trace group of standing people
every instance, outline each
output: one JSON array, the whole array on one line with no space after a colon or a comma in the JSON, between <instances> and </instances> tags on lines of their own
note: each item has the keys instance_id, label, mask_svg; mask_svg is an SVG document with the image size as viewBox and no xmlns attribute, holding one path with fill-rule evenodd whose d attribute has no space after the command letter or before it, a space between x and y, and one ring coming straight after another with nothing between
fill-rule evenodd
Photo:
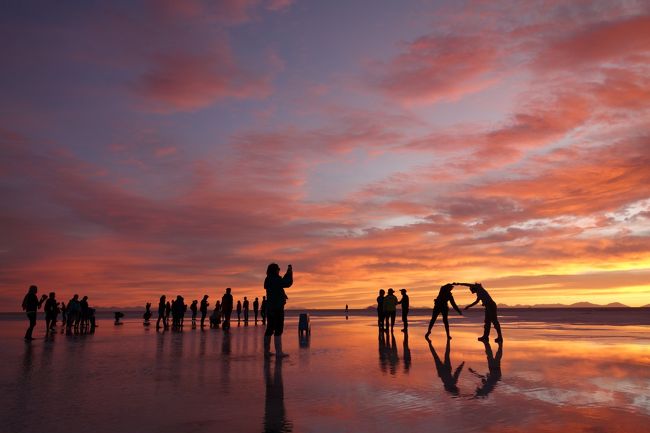
<instances>
[{"instance_id":1,"label":"group of standing people","mask_svg":"<svg viewBox=\"0 0 650 433\"><path fill-rule=\"evenodd\" d=\"M193 300L189 307L192 326L196 326L198 314L200 313L200 326L204 329L206 318L208 318L210 328L218 328L223 324L223 329L228 331L233 310L234 299L231 288L226 288L221 300L217 300L212 313L208 317L209 295L204 295L201 301ZM188 307L185 303L183 296L179 295L172 301L168 301L166 295L162 295L159 300L156 329L169 329L169 320L171 316L171 329L178 330L182 328ZM256 297L253 302L254 322L256 326L260 316L263 326L266 322L266 296L263 296L262 302ZM242 310L244 314L244 325L248 326L250 304L247 297L244 297L244 302L238 301L236 307L238 323L240 323ZM151 315L148 302L144 316L145 325Z\"/></svg>"},{"instance_id":2,"label":"group of standing people","mask_svg":"<svg viewBox=\"0 0 650 433\"><path fill-rule=\"evenodd\" d=\"M449 304L461 315L463 314L453 298L452 291L455 286L467 286L471 292L477 296L474 302L465 307L465 311L481 301L485 311L484 328L483 335L477 339L481 341L488 341L492 325L497 333L496 342L502 342L502 334L497 315L497 305L483 286L479 283L458 283L454 282L441 286L438 295L435 299L431 318L425 338L429 338L432 329L438 317L441 315L447 337L451 339L448 320ZM382 288L377 299L378 326L380 330L393 332L397 305L402 305L402 319L403 327L402 332L408 332L409 299L406 288L400 290L402 296L399 301L394 294L394 290L390 287L387 294Z\"/></svg>"},{"instance_id":3,"label":"group of standing people","mask_svg":"<svg viewBox=\"0 0 650 433\"><path fill-rule=\"evenodd\" d=\"M36 325L37 312L43 306L45 314L46 330L46 335L55 332L59 315L61 315L62 325L65 326L66 334L93 332L96 326L95 317L95 309L90 307L87 295L80 299L77 293L69 300L67 305L63 302L57 301L55 292L50 292L49 296L44 294L39 299L37 295L39 288L35 285L31 285L22 302L22 308L25 312L29 321L29 325L23 338L27 341L34 340L33 335L33 330Z\"/></svg>"}]
</instances>

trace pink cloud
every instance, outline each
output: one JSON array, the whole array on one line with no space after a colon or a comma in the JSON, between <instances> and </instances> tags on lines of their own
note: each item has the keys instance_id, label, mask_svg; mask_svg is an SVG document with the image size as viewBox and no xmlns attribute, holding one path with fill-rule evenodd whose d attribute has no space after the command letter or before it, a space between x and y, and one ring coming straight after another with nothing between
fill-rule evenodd
<instances>
[{"instance_id":1,"label":"pink cloud","mask_svg":"<svg viewBox=\"0 0 650 433\"><path fill-rule=\"evenodd\" d=\"M473 36L439 35L426 35L407 44L404 52L385 64L378 63L373 66L370 79L373 86L382 93L403 103L432 103L443 100L455 100L466 94L479 91L494 83L496 79L495 72L500 63L500 54L493 35Z\"/></svg>"}]
</instances>

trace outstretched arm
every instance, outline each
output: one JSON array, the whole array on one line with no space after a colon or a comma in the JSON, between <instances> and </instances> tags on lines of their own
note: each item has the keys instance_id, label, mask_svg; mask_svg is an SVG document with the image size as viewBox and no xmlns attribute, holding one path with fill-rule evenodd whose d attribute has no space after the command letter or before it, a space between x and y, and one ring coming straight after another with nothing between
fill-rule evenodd
<instances>
[{"instance_id":1,"label":"outstretched arm","mask_svg":"<svg viewBox=\"0 0 650 433\"><path fill-rule=\"evenodd\" d=\"M472 303L468 305L464 308L466 310L477 304L479 302L479 298L477 296L477 299Z\"/></svg>"},{"instance_id":2,"label":"outstretched arm","mask_svg":"<svg viewBox=\"0 0 650 433\"><path fill-rule=\"evenodd\" d=\"M283 287L287 288L291 286L293 282L293 274L291 265L290 264L285 274L282 279Z\"/></svg>"},{"instance_id":3,"label":"outstretched arm","mask_svg":"<svg viewBox=\"0 0 650 433\"><path fill-rule=\"evenodd\" d=\"M450 302L453 308L461 315L463 314L457 305L453 297L454 296L450 296Z\"/></svg>"}]
</instances>

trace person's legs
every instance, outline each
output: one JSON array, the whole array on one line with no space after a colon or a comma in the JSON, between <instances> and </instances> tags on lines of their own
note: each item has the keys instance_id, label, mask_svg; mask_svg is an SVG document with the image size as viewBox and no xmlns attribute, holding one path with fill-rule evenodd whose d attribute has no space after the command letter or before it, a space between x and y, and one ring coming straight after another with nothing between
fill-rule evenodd
<instances>
[{"instance_id":1,"label":"person's legs","mask_svg":"<svg viewBox=\"0 0 650 433\"><path fill-rule=\"evenodd\" d=\"M406 311L402 310L402 317L403 327L403 331L406 331L408 328L408 311Z\"/></svg>"},{"instance_id":2,"label":"person's legs","mask_svg":"<svg viewBox=\"0 0 650 433\"><path fill-rule=\"evenodd\" d=\"M497 333L497 337L496 342L501 342L502 340L502 335L499 321L498 320L497 309L496 305L490 305L489 310L490 321L493 326L494 326L495 330ZM486 308L486 312L488 312L488 308Z\"/></svg>"},{"instance_id":3,"label":"person's legs","mask_svg":"<svg viewBox=\"0 0 650 433\"><path fill-rule=\"evenodd\" d=\"M426 338L430 335L432 327L433 327L438 316L440 312L440 310L438 306L434 304L434 308L432 312L432 316L428 327L427 333L425 334L425 338Z\"/></svg>"},{"instance_id":4,"label":"person's legs","mask_svg":"<svg viewBox=\"0 0 650 433\"><path fill-rule=\"evenodd\" d=\"M390 320L391 332L393 332L396 315L396 311L392 311L390 314Z\"/></svg>"},{"instance_id":5,"label":"person's legs","mask_svg":"<svg viewBox=\"0 0 650 433\"><path fill-rule=\"evenodd\" d=\"M28 327L24 338L27 340L32 340L33 338L32 336L33 330L36 325L36 312L28 312L27 315L29 322L29 327Z\"/></svg>"},{"instance_id":6,"label":"person's legs","mask_svg":"<svg viewBox=\"0 0 650 433\"><path fill-rule=\"evenodd\" d=\"M378 327L381 329L383 329L384 320L383 313L380 311L377 312L378 316Z\"/></svg>"},{"instance_id":7,"label":"person's legs","mask_svg":"<svg viewBox=\"0 0 650 433\"><path fill-rule=\"evenodd\" d=\"M451 338L449 329L448 314L448 309L442 309L441 314L442 314L442 318L445 329L446 335L447 335L447 339L450 340Z\"/></svg>"},{"instance_id":8,"label":"person's legs","mask_svg":"<svg viewBox=\"0 0 650 433\"><path fill-rule=\"evenodd\" d=\"M275 320L276 322L274 328L274 344L276 353L276 357L284 357L289 355L284 353L282 349L282 337L284 321L284 310L280 310L275 312L276 316Z\"/></svg>"},{"instance_id":9,"label":"person's legs","mask_svg":"<svg viewBox=\"0 0 650 433\"><path fill-rule=\"evenodd\" d=\"M484 332L482 336L478 338L478 339L482 341L485 340L486 342L489 337L490 331L491 320L488 308L486 306L485 310L484 327Z\"/></svg>"},{"instance_id":10,"label":"person's legs","mask_svg":"<svg viewBox=\"0 0 650 433\"><path fill-rule=\"evenodd\" d=\"M264 355L267 356L273 355L270 351L271 338L275 332L275 316L274 312L267 311L266 318L266 328L264 336Z\"/></svg>"}]
</instances>

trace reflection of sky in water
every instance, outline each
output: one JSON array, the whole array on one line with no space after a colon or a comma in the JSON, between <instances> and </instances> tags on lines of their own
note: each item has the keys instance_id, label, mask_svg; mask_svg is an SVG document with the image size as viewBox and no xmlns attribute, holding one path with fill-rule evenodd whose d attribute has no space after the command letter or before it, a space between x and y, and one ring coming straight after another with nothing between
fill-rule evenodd
<instances>
[{"instance_id":1,"label":"reflection of sky in water","mask_svg":"<svg viewBox=\"0 0 650 433\"><path fill-rule=\"evenodd\" d=\"M274 360L265 368L262 356L262 326L234 327L228 339L220 330L158 334L134 321L117 328L103 320L94 336L66 338L58 333L52 341L39 340L27 347L20 339L23 321L5 321L0 331L3 367L0 371L0 414L9 432L32 432L49 423L48 432L69 431L70 425L87 425L97 432L127 431L129 426L138 425L138 431L263 431L264 426L312 432L352 431L356 432L479 431L642 431L650 420L650 349L647 326L558 325L503 321L506 340L497 366L498 345L491 341L489 350L476 340L482 325L475 321L452 321L452 337L448 352L441 323L433 327L432 350L423 338L427 318L414 316L407 342L400 331L387 340L379 338L371 316L349 318L313 317L311 338L298 341L295 318L287 319L284 347L292 355L278 366ZM45 324L39 321L39 337Z\"/></svg>"}]
</instances>

